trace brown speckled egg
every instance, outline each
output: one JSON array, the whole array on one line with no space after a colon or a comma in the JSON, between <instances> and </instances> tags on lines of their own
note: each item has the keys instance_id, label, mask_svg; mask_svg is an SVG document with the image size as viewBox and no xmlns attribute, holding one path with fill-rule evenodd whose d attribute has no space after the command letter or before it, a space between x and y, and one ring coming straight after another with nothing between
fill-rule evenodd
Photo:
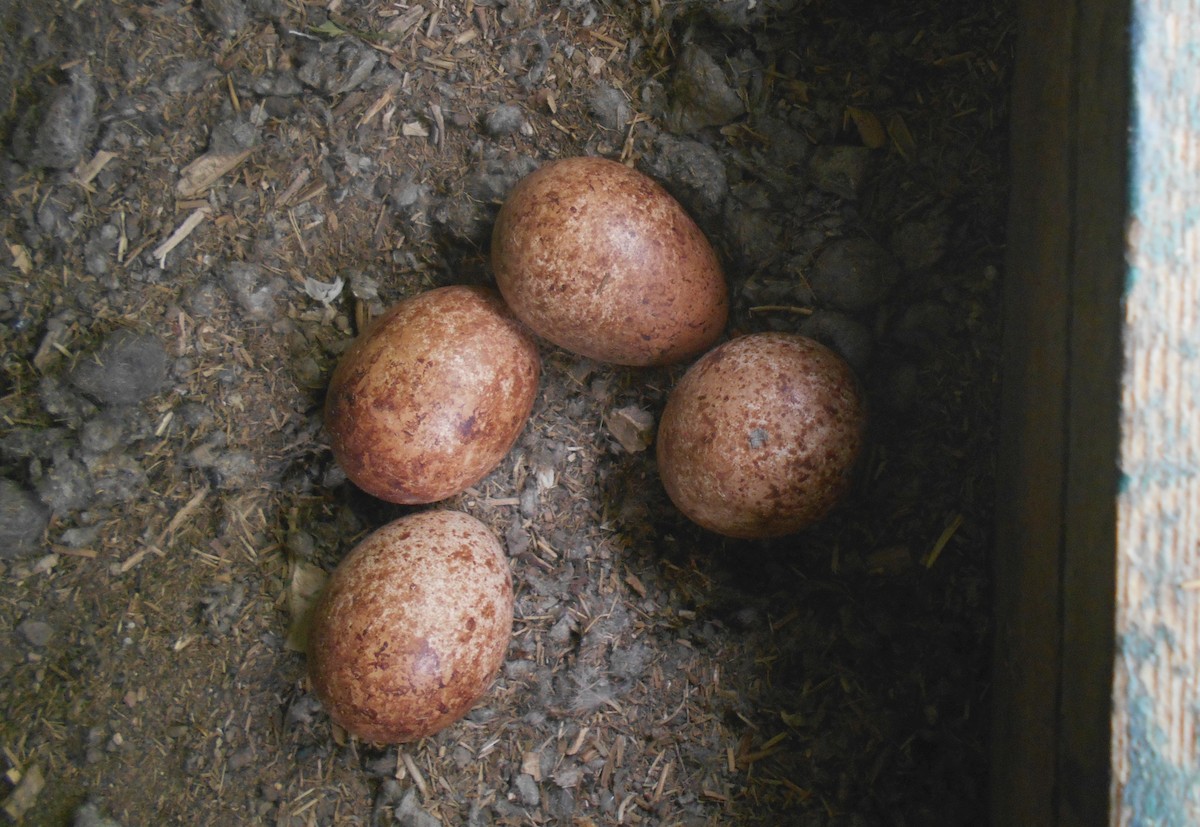
<instances>
[{"instance_id":1,"label":"brown speckled egg","mask_svg":"<svg viewBox=\"0 0 1200 827\"><path fill-rule=\"evenodd\" d=\"M364 538L335 569L314 608L309 635L308 664L312 685L333 721L358 738L377 743L402 743L430 735L462 717L487 692L503 661L511 635L513 616L513 587L505 553L493 533L480 521L459 511L437 510L408 515L389 523Z\"/></svg>"},{"instance_id":2,"label":"brown speckled egg","mask_svg":"<svg viewBox=\"0 0 1200 827\"><path fill-rule=\"evenodd\" d=\"M325 406L325 423L335 457L351 481L372 495L394 503L414 504L433 502L457 494L489 473L507 454L530 416L539 383L540 359L533 339L492 290L475 286L451 286L428 291L397 303L372 323L344 354L331 379Z\"/></svg>"},{"instance_id":3,"label":"brown speckled egg","mask_svg":"<svg viewBox=\"0 0 1200 827\"><path fill-rule=\"evenodd\" d=\"M669 497L686 516L710 531L737 538L762 538L793 533L823 518L847 492L864 437L866 418L864 402L855 374L842 358L817 341L795 334L763 333L735 338L704 355L688 371L671 392L660 421L656 450L660 475Z\"/></svg>"},{"instance_id":4,"label":"brown speckled egg","mask_svg":"<svg viewBox=\"0 0 1200 827\"><path fill-rule=\"evenodd\" d=\"M493 231L491 257L498 287L516 315L538 334L567 350L601 361L634 366L669 364L700 353L714 342L724 328L728 311L727 289L720 264L708 240L680 204L652 179L619 163L596 157L576 157L548 163L519 181L501 208Z\"/></svg>"}]
</instances>

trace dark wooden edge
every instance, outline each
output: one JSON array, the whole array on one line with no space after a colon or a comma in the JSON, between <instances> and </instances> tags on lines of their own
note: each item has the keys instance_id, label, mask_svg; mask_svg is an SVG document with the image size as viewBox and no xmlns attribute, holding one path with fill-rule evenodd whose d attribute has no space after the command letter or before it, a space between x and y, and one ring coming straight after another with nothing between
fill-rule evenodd
<instances>
[{"instance_id":1,"label":"dark wooden edge","mask_svg":"<svg viewBox=\"0 0 1200 827\"><path fill-rule=\"evenodd\" d=\"M1061 651L1059 591L1064 488L1068 313L1067 265L1070 257L1071 51L1076 22L1073 4L1048 0L1020 0L1012 98L1010 153L1011 182L1004 290L1003 377L997 475L996 540L994 574L994 643L990 779L991 819L994 827L1052 825L1055 781L1054 748Z\"/></svg>"},{"instance_id":2,"label":"dark wooden edge","mask_svg":"<svg viewBox=\"0 0 1200 827\"><path fill-rule=\"evenodd\" d=\"M1122 299L1126 277L1126 229L1130 213L1129 170L1132 65L1129 22L1132 13L1130 0L1080 0L1074 62L1076 87L1074 150L1075 154L1070 310L1067 466L1062 590L1063 643L1059 714L1059 825L1109 825L1111 801L1113 671L1116 612L1117 548L1116 522L1120 456L1122 337Z\"/></svg>"},{"instance_id":3,"label":"dark wooden edge","mask_svg":"<svg viewBox=\"0 0 1200 827\"><path fill-rule=\"evenodd\" d=\"M1004 378L998 476L990 799L994 827L1108 824L1119 377L1121 285L1123 281L1129 110L1128 0L1020 0L1010 148L1012 174L1005 286Z\"/></svg>"}]
</instances>

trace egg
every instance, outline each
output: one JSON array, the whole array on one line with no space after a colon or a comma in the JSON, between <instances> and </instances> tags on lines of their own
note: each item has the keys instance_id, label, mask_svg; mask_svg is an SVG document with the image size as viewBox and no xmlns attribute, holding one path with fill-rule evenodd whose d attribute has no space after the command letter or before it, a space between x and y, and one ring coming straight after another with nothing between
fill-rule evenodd
<instances>
[{"instance_id":1,"label":"egg","mask_svg":"<svg viewBox=\"0 0 1200 827\"><path fill-rule=\"evenodd\" d=\"M464 513L445 509L411 514L384 525L363 539L336 567L314 608L309 632L308 667L312 686L333 721L355 736L373 743L400 743L431 735L464 716L488 690L505 657L514 618L512 582L506 556L497 538L482 522Z\"/></svg>"},{"instance_id":2,"label":"egg","mask_svg":"<svg viewBox=\"0 0 1200 827\"><path fill-rule=\"evenodd\" d=\"M692 365L670 393L657 431L656 454L660 477L669 497L683 514L706 529L735 538L762 538L790 534L824 518L850 488L854 468L864 441L867 414L860 386L850 366L829 348L805 336L783 333L760 333L735 338L708 352Z\"/></svg>"},{"instance_id":3,"label":"egg","mask_svg":"<svg viewBox=\"0 0 1200 827\"><path fill-rule=\"evenodd\" d=\"M515 313L531 330L562 348L600 361L633 366L666 365L694 356L712 345L724 328L728 313L728 295L722 268L710 243L682 206L652 179L622 164L598 157L577 157L550 162L519 181L501 207L493 229L491 259L498 288Z\"/></svg>"},{"instance_id":4,"label":"egg","mask_svg":"<svg viewBox=\"0 0 1200 827\"><path fill-rule=\"evenodd\" d=\"M538 388L540 359L535 342L492 289L476 286L453 286L435 289L401 301L384 312L345 352L331 378L325 405L325 422L334 456L352 483L378 498L401 504L431 503L455 495L486 476L507 454L529 418Z\"/></svg>"}]
</instances>

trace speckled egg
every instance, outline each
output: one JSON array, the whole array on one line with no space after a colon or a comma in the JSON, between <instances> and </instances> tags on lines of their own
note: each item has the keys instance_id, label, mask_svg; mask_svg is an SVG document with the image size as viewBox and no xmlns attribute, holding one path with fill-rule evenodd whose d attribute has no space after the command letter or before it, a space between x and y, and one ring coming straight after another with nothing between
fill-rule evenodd
<instances>
[{"instance_id":1,"label":"speckled egg","mask_svg":"<svg viewBox=\"0 0 1200 827\"><path fill-rule=\"evenodd\" d=\"M600 361L636 366L669 364L691 357L709 347L723 331L728 312L727 288L721 266L708 240L680 204L652 179L615 161L594 157L576 157L548 163L521 180L503 204L493 230L491 260L500 291L515 313L535 333L568 350Z\"/></svg>"},{"instance_id":2,"label":"speckled egg","mask_svg":"<svg viewBox=\"0 0 1200 827\"><path fill-rule=\"evenodd\" d=\"M712 531L736 538L759 538L785 535L806 527L826 516L850 488L853 470L863 444L866 419L864 399L853 371L841 357L817 341L796 334L762 333L735 338L702 356L671 391L658 428L656 451L660 477L671 500L691 520Z\"/></svg>"},{"instance_id":3,"label":"speckled egg","mask_svg":"<svg viewBox=\"0 0 1200 827\"><path fill-rule=\"evenodd\" d=\"M437 510L408 515L383 526L362 540L336 568L315 606L309 634L308 663L312 685L333 721L358 738L375 743L405 743L434 733L464 716L488 690L501 666L510 639L513 617L513 588L506 556L496 536L480 521L459 511Z\"/></svg>"},{"instance_id":4,"label":"speckled egg","mask_svg":"<svg viewBox=\"0 0 1200 827\"><path fill-rule=\"evenodd\" d=\"M368 493L390 502L407 504L430 503L459 493L491 472L509 451L529 418L538 388L541 361L534 340L492 289L476 286L452 286L432 290L399 302L374 321L343 355L331 379L325 406L325 423L334 456L350 480Z\"/></svg>"}]
</instances>

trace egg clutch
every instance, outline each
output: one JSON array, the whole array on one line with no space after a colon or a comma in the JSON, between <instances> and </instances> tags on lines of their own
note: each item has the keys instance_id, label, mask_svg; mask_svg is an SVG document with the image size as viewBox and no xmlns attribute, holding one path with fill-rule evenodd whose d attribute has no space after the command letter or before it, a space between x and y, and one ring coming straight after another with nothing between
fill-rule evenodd
<instances>
[{"instance_id":1,"label":"egg clutch","mask_svg":"<svg viewBox=\"0 0 1200 827\"><path fill-rule=\"evenodd\" d=\"M535 337L597 361L637 367L673 364L699 356L668 396L655 441L658 470L667 495L684 515L705 529L734 538L765 538L794 533L825 517L848 490L865 433L865 406L858 380L844 359L813 339L786 333L749 334L716 346L728 319L728 291L717 254L687 212L655 180L612 160L581 156L547 163L518 182L500 209L492 234L491 259L498 292L482 286L446 286L404 299L373 321L347 349L332 375L325 403L325 422L335 459L355 486L387 502L415 505L437 502L460 493L489 474L507 455L529 419L537 394L541 366ZM366 536L338 566L314 608L308 643L311 684L333 721L358 738L377 743L406 742L430 735L462 717L490 687L506 655L513 619L513 587L507 557L499 541L483 523L459 511L431 510L402 517Z\"/></svg>"}]
</instances>

